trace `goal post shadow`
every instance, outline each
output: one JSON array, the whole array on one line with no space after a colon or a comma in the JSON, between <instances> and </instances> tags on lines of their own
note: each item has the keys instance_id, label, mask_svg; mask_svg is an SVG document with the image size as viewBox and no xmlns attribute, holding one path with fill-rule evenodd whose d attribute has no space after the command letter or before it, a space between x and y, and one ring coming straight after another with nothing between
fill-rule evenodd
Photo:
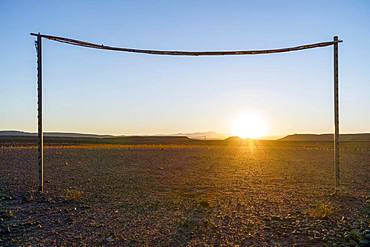
<instances>
[{"instance_id":1,"label":"goal post shadow","mask_svg":"<svg viewBox=\"0 0 370 247\"><path fill-rule=\"evenodd\" d=\"M261 50L249 50L227 51L185 51L163 50L133 49L135 48L116 47L99 44L64 37L48 35L37 33L31 33L29 34L36 37L35 43L37 58L37 93L38 131L37 135L38 143L38 176L39 184L38 188L40 192L44 192L44 144L43 139L42 90L42 38L66 44L95 49L144 54L153 55L182 56L233 56L273 54L278 53L283 53L318 48L322 47L333 46L333 61L334 103L334 134L333 136L334 152L335 189L338 190L340 185L340 164L339 135L339 78L338 74L339 68L338 62L339 44L344 41L339 40L338 36L333 36L333 41L329 41L302 45L293 47Z\"/></svg>"}]
</instances>

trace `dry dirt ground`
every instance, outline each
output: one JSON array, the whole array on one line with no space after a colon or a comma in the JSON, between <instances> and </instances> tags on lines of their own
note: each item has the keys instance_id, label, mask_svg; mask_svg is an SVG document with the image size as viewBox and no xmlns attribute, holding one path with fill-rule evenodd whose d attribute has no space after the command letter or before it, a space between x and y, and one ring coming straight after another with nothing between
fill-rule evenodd
<instances>
[{"instance_id":1,"label":"dry dirt ground","mask_svg":"<svg viewBox=\"0 0 370 247\"><path fill-rule=\"evenodd\" d=\"M360 244L365 247L369 236L370 192L370 143L346 143L342 145L341 156L342 188L334 194L333 152L332 143L265 142L247 142L231 145L48 145L45 151L45 178L46 193L37 195L37 154L35 146L9 145L0 145L0 246L85 246L284 246L356 246Z\"/></svg>"}]
</instances>

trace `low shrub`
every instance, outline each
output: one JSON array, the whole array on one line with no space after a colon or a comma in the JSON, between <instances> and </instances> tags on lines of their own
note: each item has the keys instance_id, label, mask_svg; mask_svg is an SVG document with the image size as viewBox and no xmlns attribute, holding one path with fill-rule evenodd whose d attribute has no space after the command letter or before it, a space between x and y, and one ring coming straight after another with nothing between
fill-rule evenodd
<instances>
[{"instance_id":1,"label":"low shrub","mask_svg":"<svg viewBox=\"0 0 370 247\"><path fill-rule=\"evenodd\" d=\"M77 201L81 199L81 191L73 189L66 189L64 192L64 198L69 201Z\"/></svg>"},{"instance_id":2,"label":"low shrub","mask_svg":"<svg viewBox=\"0 0 370 247\"><path fill-rule=\"evenodd\" d=\"M321 202L317 204L312 208L308 210L307 211L307 215L311 217L321 219L325 219L331 216L334 212L334 206L330 203Z\"/></svg>"}]
</instances>

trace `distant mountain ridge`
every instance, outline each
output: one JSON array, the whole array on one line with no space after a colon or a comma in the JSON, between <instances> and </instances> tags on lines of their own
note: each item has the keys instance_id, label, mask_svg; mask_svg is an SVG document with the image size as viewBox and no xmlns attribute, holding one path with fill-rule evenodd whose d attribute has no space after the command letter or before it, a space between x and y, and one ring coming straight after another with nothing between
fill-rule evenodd
<instances>
[{"instance_id":1,"label":"distant mountain ridge","mask_svg":"<svg viewBox=\"0 0 370 247\"><path fill-rule=\"evenodd\" d=\"M116 136L112 135L87 134L82 133L48 132L44 132L44 136L49 137L69 137L100 138L109 138L130 137L134 136L151 137L149 136L156 137L172 136L175 137L187 137L191 139L212 140L222 140L228 137L227 135L221 134L214 132L205 132L183 133L170 134L148 135L120 135ZM37 133L26 132L22 131L6 130L8 131L0 131L0 137L28 137L37 136Z\"/></svg>"},{"instance_id":2,"label":"distant mountain ridge","mask_svg":"<svg viewBox=\"0 0 370 247\"><path fill-rule=\"evenodd\" d=\"M221 134L214 132L205 132L183 133L170 134L148 135L118 135L120 136L110 135L89 134L81 133L59 132L44 132L45 137L72 138L84 138L107 139L116 139L123 138L127 139L134 138L158 138L162 139L166 137L170 137L177 138L182 137L197 140L221 140L232 141L243 140L238 137L231 137L225 134ZM292 134L276 140L281 141L333 141L333 134ZM25 137L29 138L36 137L38 133L10 130L5 131L0 131L0 137L5 138L10 138L15 137L20 138ZM340 141L370 141L370 133L357 133L353 134L340 134Z\"/></svg>"},{"instance_id":3,"label":"distant mountain ridge","mask_svg":"<svg viewBox=\"0 0 370 247\"><path fill-rule=\"evenodd\" d=\"M230 136L227 135L209 131L210 132L203 132L185 133L179 133L169 136L185 136L192 139L210 140L223 140Z\"/></svg>"},{"instance_id":4,"label":"distant mountain ridge","mask_svg":"<svg viewBox=\"0 0 370 247\"><path fill-rule=\"evenodd\" d=\"M54 132L44 132L44 136L57 137L82 137L101 138L108 138L113 137L115 136L109 135L87 134L81 133L72 133ZM16 131L10 130L12 131L0 131L0 136L9 136L24 137L28 137L37 136L37 133L26 132L22 131Z\"/></svg>"},{"instance_id":5,"label":"distant mountain ridge","mask_svg":"<svg viewBox=\"0 0 370 247\"><path fill-rule=\"evenodd\" d=\"M278 140L283 141L333 141L334 139L334 135L332 134L292 134ZM342 141L370 141L370 133L357 133L353 134L341 134L339 140Z\"/></svg>"}]
</instances>

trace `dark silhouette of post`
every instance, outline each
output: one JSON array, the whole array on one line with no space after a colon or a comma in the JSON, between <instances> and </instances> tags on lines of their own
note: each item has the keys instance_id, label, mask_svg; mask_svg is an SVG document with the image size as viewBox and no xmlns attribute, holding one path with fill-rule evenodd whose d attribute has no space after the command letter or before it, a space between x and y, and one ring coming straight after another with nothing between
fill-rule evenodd
<instances>
[{"instance_id":1,"label":"dark silhouette of post","mask_svg":"<svg viewBox=\"0 0 370 247\"><path fill-rule=\"evenodd\" d=\"M37 107L38 113L38 165L39 187L39 191L42 192L44 191L43 165L43 137L42 116L42 38L40 34L40 32L37 36L36 46L37 54L37 85L38 105L38 109Z\"/></svg>"},{"instance_id":2,"label":"dark silhouette of post","mask_svg":"<svg viewBox=\"0 0 370 247\"><path fill-rule=\"evenodd\" d=\"M340 166L339 139L339 89L338 68L338 36L334 36L334 68L334 124L335 128L334 137L334 152L335 174L335 183L337 190L340 184Z\"/></svg>"}]
</instances>

